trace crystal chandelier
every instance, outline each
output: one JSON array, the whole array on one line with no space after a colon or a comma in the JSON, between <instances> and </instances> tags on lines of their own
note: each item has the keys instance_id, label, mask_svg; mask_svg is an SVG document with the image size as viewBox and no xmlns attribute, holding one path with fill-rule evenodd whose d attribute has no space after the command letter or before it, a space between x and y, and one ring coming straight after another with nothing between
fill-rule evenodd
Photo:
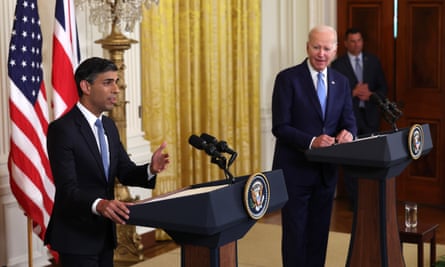
<instances>
[{"instance_id":1,"label":"crystal chandelier","mask_svg":"<svg viewBox=\"0 0 445 267\"><path fill-rule=\"evenodd\" d=\"M154 4L158 5L159 0L75 0L75 4L82 9L88 6L90 14L89 18L91 23L98 26L101 33L109 33L110 29L110 25L114 25L118 27L119 30L127 32L133 32L136 22L140 22L142 17L142 4L148 9Z\"/></svg>"}]
</instances>

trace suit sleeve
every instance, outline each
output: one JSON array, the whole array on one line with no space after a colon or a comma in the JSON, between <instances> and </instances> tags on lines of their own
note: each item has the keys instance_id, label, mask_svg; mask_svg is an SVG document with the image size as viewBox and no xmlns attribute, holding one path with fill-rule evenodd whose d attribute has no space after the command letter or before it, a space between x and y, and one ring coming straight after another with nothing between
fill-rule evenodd
<instances>
[{"instance_id":1,"label":"suit sleeve","mask_svg":"<svg viewBox=\"0 0 445 267\"><path fill-rule=\"evenodd\" d=\"M68 211L73 214L77 213L80 215L91 215L91 206L95 199L98 197L97 192L86 190L81 190L82 187L78 178L78 173L76 167L78 160L76 157L79 151L79 146L76 145L76 140L80 137L72 135L75 132L72 127L67 127L68 123L57 123L49 124L47 139L47 148L52 172L56 189L56 203L59 207L63 207L63 210ZM87 169L91 167L88 166L83 166ZM90 188L94 189L93 184Z\"/></svg>"},{"instance_id":2,"label":"suit sleeve","mask_svg":"<svg viewBox=\"0 0 445 267\"><path fill-rule=\"evenodd\" d=\"M307 120L311 120L315 123L317 123L317 118L310 117L315 115L308 106L307 96L303 96L302 88L296 88L301 85L300 81L296 77L297 74L290 70L277 74L274 86L272 98L272 132L279 142L283 142L290 146L302 151L309 148L310 143L313 137L321 134L310 132L309 127L303 127ZM301 121L301 125L296 125L295 120ZM295 117L301 115L301 119Z\"/></svg>"}]
</instances>

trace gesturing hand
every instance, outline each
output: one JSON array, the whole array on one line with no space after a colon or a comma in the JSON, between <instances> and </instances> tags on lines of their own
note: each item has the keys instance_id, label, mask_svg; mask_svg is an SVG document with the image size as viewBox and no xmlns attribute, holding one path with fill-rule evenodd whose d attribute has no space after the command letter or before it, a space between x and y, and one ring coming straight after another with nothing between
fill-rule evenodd
<instances>
[{"instance_id":1,"label":"gesturing hand","mask_svg":"<svg viewBox=\"0 0 445 267\"><path fill-rule=\"evenodd\" d=\"M168 153L163 153L163 150L166 148L167 144L166 142L163 142L155 152L153 153L150 165L150 171L152 174L156 174L166 169L166 168L170 161L169 162L169 157Z\"/></svg>"}]
</instances>

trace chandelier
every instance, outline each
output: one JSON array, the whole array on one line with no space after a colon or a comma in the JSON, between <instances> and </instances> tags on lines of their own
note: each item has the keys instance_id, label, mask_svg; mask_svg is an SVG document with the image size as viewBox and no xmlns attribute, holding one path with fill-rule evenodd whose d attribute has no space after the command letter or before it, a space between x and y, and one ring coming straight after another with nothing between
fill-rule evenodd
<instances>
[{"instance_id":1,"label":"chandelier","mask_svg":"<svg viewBox=\"0 0 445 267\"><path fill-rule=\"evenodd\" d=\"M119 30L127 32L133 32L135 24L141 21L142 15L142 8L143 4L148 9L154 4L158 5L159 0L75 0L75 4L82 9L89 7L90 16L89 17L91 23L98 26L100 33L109 33L111 25L117 26Z\"/></svg>"}]
</instances>

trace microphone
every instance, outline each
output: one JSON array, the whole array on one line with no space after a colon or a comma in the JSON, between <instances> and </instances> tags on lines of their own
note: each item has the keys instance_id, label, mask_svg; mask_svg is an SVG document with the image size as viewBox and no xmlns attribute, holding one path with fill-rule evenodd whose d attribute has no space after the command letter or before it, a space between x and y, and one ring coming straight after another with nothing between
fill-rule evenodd
<instances>
[{"instance_id":1,"label":"microphone","mask_svg":"<svg viewBox=\"0 0 445 267\"><path fill-rule=\"evenodd\" d=\"M372 93L370 97L370 100L379 105L382 110L390 116L395 119L398 119L403 113L402 111L398 109L396 104L393 102L389 101L389 99L387 98L383 98L384 100L376 93Z\"/></svg>"},{"instance_id":2,"label":"microphone","mask_svg":"<svg viewBox=\"0 0 445 267\"><path fill-rule=\"evenodd\" d=\"M397 120L401 117L402 113L397 107L396 104L388 100L387 98L383 97L384 101L377 93L372 93L370 97L370 100L375 103L379 105L380 108L383 112L383 118L390 124L391 124L394 130L397 131L396 120Z\"/></svg>"},{"instance_id":3,"label":"microphone","mask_svg":"<svg viewBox=\"0 0 445 267\"><path fill-rule=\"evenodd\" d=\"M387 104L390 109L394 112L397 117L398 118L403 115L403 112L399 109L398 108L396 104L397 103L391 102L387 99L386 100Z\"/></svg>"},{"instance_id":4,"label":"microphone","mask_svg":"<svg viewBox=\"0 0 445 267\"><path fill-rule=\"evenodd\" d=\"M194 134L189 137L189 144L196 148L200 150L204 150L207 154L213 157L222 157L222 156L218 151L214 144L206 142L206 141Z\"/></svg>"},{"instance_id":5,"label":"microphone","mask_svg":"<svg viewBox=\"0 0 445 267\"><path fill-rule=\"evenodd\" d=\"M388 112L389 110L389 108L387 104L383 102L380 96L376 93L372 93L370 97L370 100L378 105L383 111Z\"/></svg>"},{"instance_id":6,"label":"microphone","mask_svg":"<svg viewBox=\"0 0 445 267\"><path fill-rule=\"evenodd\" d=\"M232 155L236 153L236 152L229 147L226 141L220 140L222 141L218 141L215 137L210 135L206 133L202 133L200 136L202 139L208 143L214 144L220 153L221 152L225 152Z\"/></svg>"}]
</instances>

